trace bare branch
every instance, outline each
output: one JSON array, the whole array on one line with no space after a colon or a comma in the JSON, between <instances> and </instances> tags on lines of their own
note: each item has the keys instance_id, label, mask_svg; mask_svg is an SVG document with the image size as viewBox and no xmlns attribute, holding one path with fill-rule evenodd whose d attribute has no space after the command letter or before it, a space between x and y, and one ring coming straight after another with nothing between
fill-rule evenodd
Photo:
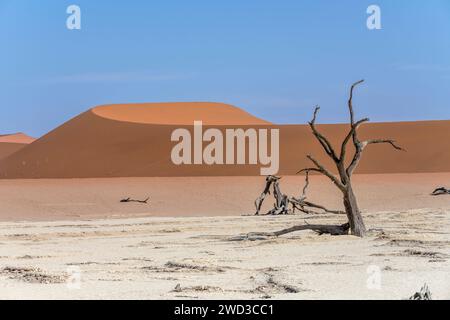
<instances>
[{"instance_id":1,"label":"bare branch","mask_svg":"<svg viewBox=\"0 0 450 320\"><path fill-rule=\"evenodd\" d=\"M359 127L362 124L369 121L369 118L366 118L362 119L353 124L351 124L351 128L349 132L342 143L341 147L340 162L344 163L345 159L346 151L346 146L351 137L355 134L354 133Z\"/></svg>"},{"instance_id":2,"label":"bare branch","mask_svg":"<svg viewBox=\"0 0 450 320\"><path fill-rule=\"evenodd\" d=\"M405 151L407 151L401 147L397 145L396 146L395 140L389 139L373 139L363 142L367 145L372 144L378 144L385 143L389 144L394 148L398 150Z\"/></svg>"},{"instance_id":3,"label":"bare branch","mask_svg":"<svg viewBox=\"0 0 450 320\"><path fill-rule=\"evenodd\" d=\"M300 171L305 171L305 184L302 191L300 198L290 197L288 198L288 202L293 205L294 211L297 209L305 213L310 214L320 214L324 213L341 214L345 214L345 212L336 210L330 210L320 205L304 200L308 197L306 197L306 192L309 185L309 171L313 171L318 170L316 171L322 172L316 168L307 168ZM324 212L319 212L312 210L306 207L319 209Z\"/></svg>"},{"instance_id":4,"label":"bare branch","mask_svg":"<svg viewBox=\"0 0 450 320\"><path fill-rule=\"evenodd\" d=\"M363 147L360 142L357 135L357 126L365 122L365 118L355 123L354 117L353 104L353 92L355 87L365 81L363 79L352 84L350 91L348 103L348 107L350 115L350 121L351 129L349 135L350 139L350 133L356 150L351 163L349 167L347 168L346 172L347 176L350 176L354 169L357 165L361 157L361 154ZM345 160L345 153L347 141L344 140L343 144L344 148L341 151L341 164L343 164ZM342 156L342 152L344 153Z\"/></svg>"},{"instance_id":5,"label":"bare branch","mask_svg":"<svg viewBox=\"0 0 450 320\"><path fill-rule=\"evenodd\" d=\"M351 163L347 169L347 173L349 176L351 175L361 159L362 153L366 146L372 144L379 144L386 143L391 145L391 146L397 150L406 151L406 150L397 145L396 144L394 140L390 139L372 139L360 142L362 141L357 141L356 145L355 143L356 151L354 157Z\"/></svg>"},{"instance_id":6,"label":"bare branch","mask_svg":"<svg viewBox=\"0 0 450 320\"><path fill-rule=\"evenodd\" d=\"M350 115L350 121L351 125L354 125L354 114L352 102L353 96L353 92L355 87L360 84L364 82L364 80L360 80L354 83L353 83L350 89L350 93L348 102L348 106Z\"/></svg>"},{"instance_id":7,"label":"bare branch","mask_svg":"<svg viewBox=\"0 0 450 320\"><path fill-rule=\"evenodd\" d=\"M343 211L337 210L332 210L328 209L325 207L311 202L300 199L297 199L292 197L288 199L294 207L303 212L307 213L320 214L324 213L339 214L347 214ZM315 208L324 211L322 212L313 211L305 207Z\"/></svg>"},{"instance_id":8,"label":"bare branch","mask_svg":"<svg viewBox=\"0 0 450 320\"><path fill-rule=\"evenodd\" d=\"M316 204L308 201L304 201L305 206L306 206L319 209L322 210L326 213L337 214L341 214L345 215L346 214L345 211L338 210L334 210L328 209L325 207L321 205Z\"/></svg>"},{"instance_id":9,"label":"bare branch","mask_svg":"<svg viewBox=\"0 0 450 320\"><path fill-rule=\"evenodd\" d=\"M319 234L344 235L348 234L350 227L349 222L341 225L325 225L311 224L299 225L277 231L273 232L253 232L230 238L229 241L240 241L261 239L265 239L269 237L276 237L287 234L292 232L304 230L312 230Z\"/></svg>"},{"instance_id":10,"label":"bare branch","mask_svg":"<svg viewBox=\"0 0 450 320\"><path fill-rule=\"evenodd\" d=\"M309 185L309 171L306 171L305 178L305 184L302 191L302 195L301 198L304 199L306 198L306 191Z\"/></svg>"},{"instance_id":11,"label":"bare branch","mask_svg":"<svg viewBox=\"0 0 450 320\"><path fill-rule=\"evenodd\" d=\"M302 169L297 172L296 173L296 174L300 174L300 173L312 171L321 173L321 170L317 169L319 168L309 167L311 168L306 168Z\"/></svg>"},{"instance_id":12,"label":"bare branch","mask_svg":"<svg viewBox=\"0 0 450 320\"><path fill-rule=\"evenodd\" d=\"M345 187L341 181L340 181L330 172L314 158L310 155L307 155L307 158L314 163L317 168L317 169L313 171L317 171L317 170L327 177L341 190L345 190Z\"/></svg>"},{"instance_id":13,"label":"bare branch","mask_svg":"<svg viewBox=\"0 0 450 320\"><path fill-rule=\"evenodd\" d=\"M363 147L361 141L360 143L359 141L355 143L356 150L353 158L350 164L346 170L347 176L351 176L354 170L358 164L361 158L362 154Z\"/></svg>"},{"instance_id":14,"label":"bare branch","mask_svg":"<svg viewBox=\"0 0 450 320\"><path fill-rule=\"evenodd\" d=\"M317 129L315 125L316 120L318 111L320 110L320 106L316 106L314 113L313 118L309 123L310 126L314 135L320 143L327 154L336 162L338 161L336 154L332 145L325 136L322 135Z\"/></svg>"}]
</instances>

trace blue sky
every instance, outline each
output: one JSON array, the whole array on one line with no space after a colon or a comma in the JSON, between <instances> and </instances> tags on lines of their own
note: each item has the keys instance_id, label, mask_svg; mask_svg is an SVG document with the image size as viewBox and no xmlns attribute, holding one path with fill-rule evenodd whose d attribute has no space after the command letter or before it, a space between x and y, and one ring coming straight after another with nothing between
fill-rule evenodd
<instances>
[{"instance_id":1,"label":"blue sky","mask_svg":"<svg viewBox=\"0 0 450 320\"><path fill-rule=\"evenodd\" d=\"M176 101L214 101L234 104L258 116L277 123L303 123L310 119L314 104L321 105L320 123L343 122L347 119L345 106L349 84L364 77L367 81L358 91L354 101L358 116L370 116L372 121L393 121L431 119L450 119L450 0L376 0L310 1L292 0L160 1L44 0L40 1L0 0L0 133L23 131L38 137L94 105L113 103ZM382 30L370 30L366 28L367 8L372 3L381 7ZM81 7L82 30L66 29L67 8L71 3Z\"/></svg>"}]
</instances>

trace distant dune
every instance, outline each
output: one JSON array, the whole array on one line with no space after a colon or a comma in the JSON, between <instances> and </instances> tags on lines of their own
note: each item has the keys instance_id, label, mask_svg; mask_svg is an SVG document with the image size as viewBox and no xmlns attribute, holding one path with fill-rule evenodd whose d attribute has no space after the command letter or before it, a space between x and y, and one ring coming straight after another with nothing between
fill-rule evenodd
<instances>
[{"instance_id":1,"label":"distant dune","mask_svg":"<svg viewBox=\"0 0 450 320\"><path fill-rule=\"evenodd\" d=\"M0 143L12 143L29 144L36 140L36 139L27 135L23 133L17 133L13 134L8 134L0 135Z\"/></svg>"},{"instance_id":2,"label":"distant dune","mask_svg":"<svg viewBox=\"0 0 450 320\"><path fill-rule=\"evenodd\" d=\"M184 127L192 131L193 120L202 120L206 129L210 126L223 130L227 128L280 128L280 175L291 175L305 166L310 166L305 156L311 153L325 164L330 165L318 143L313 137L307 125L275 125L257 118L238 108L229 105L214 103L160 103L152 104L109 105L94 108L72 119L31 144L0 160L0 178L64 178L109 177L176 176L215 176L232 175L236 176L259 175L260 165L174 165L170 158L172 147L177 143L169 141L173 129ZM358 169L358 173L394 173L445 172L450 171L450 140L444 137L449 137L450 121L422 121L418 122L367 123L361 127L361 138L393 138L408 151L399 152L386 145L375 145L368 147ZM336 145L348 129L348 124L319 125L320 130L332 140Z\"/></svg>"},{"instance_id":3,"label":"distant dune","mask_svg":"<svg viewBox=\"0 0 450 320\"><path fill-rule=\"evenodd\" d=\"M15 133L17 134L12 134L0 135L0 160L7 157L12 154L16 152L35 140L35 139L23 133Z\"/></svg>"}]
</instances>

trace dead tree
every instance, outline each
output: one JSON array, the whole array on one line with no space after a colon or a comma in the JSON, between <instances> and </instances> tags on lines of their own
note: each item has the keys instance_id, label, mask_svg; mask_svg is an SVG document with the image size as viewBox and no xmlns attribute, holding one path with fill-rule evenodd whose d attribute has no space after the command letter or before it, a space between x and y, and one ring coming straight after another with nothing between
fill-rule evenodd
<instances>
[{"instance_id":1,"label":"dead tree","mask_svg":"<svg viewBox=\"0 0 450 320\"><path fill-rule=\"evenodd\" d=\"M149 199L149 197L143 200L138 200L132 199L130 197L120 200L121 203L132 202L143 203L147 204L147 203Z\"/></svg>"},{"instance_id":2,"label":"dead tree","mask_svg":"<svg viewBox=\"0 0 450 320\"><path fill-rule=\"evenodd\" d=\"M274 207L265 214L268 215L275 215L288 214L292 211L289 207L290 202L291 203L290 199L286 194L282 193L280 188L279 181L281 177L271 175L266 177L266 184L264 189L260 196L255 200L256 211L255 215L259 215L263 202L268 194L270 194L270 188L273 184L273 195L275 199Z\"/></svg>"},{"instance_id":3,"label":"dead tree","mask_svg":"<svg viewBox=\"0 0 450 320\"><path fill-rule=\"evenodd\" d=\"M255 200L255 203L256 211L255 215L259 215L263 202L267 195L270 194L270 188L273 183L278 183L278 180L281 178L271 175L266 177L266 184L264 189L260 196Z\"/></svg>"},{"instance_id":4,"label":"dead tree","mask_svg":"<svg viewBox=\"0 0 450 320\"><path fill-rule=\"evenodd\" d=\"M316 129L316 123L317 114L320 108L317 106L314 112L313 118L309 123L312 132L328 156L334 163L338 173L338 177L333 174L311 155L306 156L315 166L302 169L297 173L306 172L317 172L328 177L331 181L341 192L343 196L343 203L350 227L351 233L356 236L363 237L366 232L366 228L358 206L357 200L353 190L351 178L354 171L360 162L363 152L368 145L377 144L388 144L397 150L404 150L391 139L372 139L361 141L358 136L358 129L364 123L369 121L368 117L360 120L355 120L352 102L354 88L363 82L363 79L351 85L348 103L348 107L350 119L350 129L341 144L340 153L337 153L328 139ZM347 151L347 145L351 140L355 150L348 166L346 161Z\"/></svg>"},{"instance_id":5,"label":"dead tree","mask_svg":"<svg viewBox=\"0 0 450 320\"><path fill-rule=\"evenodd\" d=\"M366 233L366 228L353 190L351 178L362 157L363 152L368 145L377 144L388 144L397 150L404 150L396 144L394 140L390 139L372 139L361 141L358 135L358 130L361 125L369 121L368 117L356 121L352 104L354 88L365 80L361 80L351 85L348 103L349 117L350 119L349 130L341 144L339 154L335 149L328 139L317 129L316 124L317 115L320 107L315 108L312 119L309 124L313 134L320 144L327 155L334 162L338 176L335 175L311 155L306 156L314 164L296 173L306 173L306 184L303 192L305 193L308 183L308 176L310 172L316 172L325 176L341 191L343 198L344 212L327 210L322 206L311 203L306 201L305 195L297 199L289 198L292 205L306 213L310 208L321 209L326 212L337 213L345 213L348 219L348 224L337 226L307 225L297 226L272 233L264 233L266 236L283 234L299 230L309 229L325 233L338 234L342 234L347 233L349 228L353 235L363 237ZM354 151L349 162L347 160L347 148L350 140L354 147Z\"/></svg>"},{"instance_id":6,"label":"dead tree","mask_svg":"<svg viewBox=\"0 0 450 320\"><path fill-rule=\"evenodd\" d=\"M345 211L334 210L330 210L322 206L306 200L306 192L309 185L309 175L307 171L305 178L305 184L300 197L290 197L280 192L279 181L282 177L270 176L266 177L266 183L265 188L261 195L255 200L256 211L255 215L259 215L262 204L267 194L270 194L270 188L273 183L273 190L275 201L274 208L268 211L265 215L273 215L288 214L296 211L296 209L302 212L309 214L331 213L334 214L345 214ZM253 239L263 237L270 237L283 235L291 232L303 230L312 230L320 235L324 234L339 235L348 234L349 228L349 222L341 225L326 225L308 224L296 226L273 232L255 232L242 236L234 237L233 240L238 240Z\"/></svg>"},{"instance_id":7,"label":"dead tree","mask_svg":"<svg viewBox=\"0 0 450 320\"><path fill-rule=\"evenodd\" d=\"M445 187L439 187L437 188L430 194L434 196L439 195L450 194L450 189L446 189Z\"/></svg>"},{"instance_id":8,"label":"dead tree","mask_svg":"<svg viewBox=\"0 0 450 320\"><path fill-rule=\"evenodd\" d=\"M303 188L302 193L299 198L288 196L281 192L279 181L282 178L270 175L266 177L266 184L264 190L261 194L255 201L256 212L255 215L259 215L262 204L268 194L270 194L270 188L273 184L273 193L275 200L274 207L265 214L268 215L273 215L288 214L292 213L296 210L309 214L331 213L334 214L345 214L344 211L326 209L325 207L306 200L306 192L309 185L309 175L307 171L305 178L305 184Z\"/></svg>"}]
</instances>

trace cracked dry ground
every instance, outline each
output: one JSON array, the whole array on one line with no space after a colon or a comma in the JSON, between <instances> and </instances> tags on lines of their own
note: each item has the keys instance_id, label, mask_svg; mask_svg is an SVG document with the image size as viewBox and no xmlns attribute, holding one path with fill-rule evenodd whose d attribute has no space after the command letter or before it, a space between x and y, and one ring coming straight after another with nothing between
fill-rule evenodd
<instances>
[{"instance_id":1,"label":"cracked dry ground","mask_svg":"<svg viewBox=\"0 0 450 320\"><path fill-rule=\"evenodd\" d=\"M343 218L332 215L297 215L273 217L230 217L142 218L49 222L0 222L0 298L76 298L121 299L125 298L166 299L184 298L265 299L338 299L406 299L427 283L435 299L450 299L450 209L421 209L408 211L363 213L370 231L368 237L361 239L350 236L319 236L310 231L294 233L280 237L251 241L229 241L233 236L254 231L272 231L299 223L340 223ZM79 290L67 285L67 279L71 279L74 266L80 273L81 281ZM371 285L374 275L379 283L378 288Z\"/></svg>"}]
</instances>

